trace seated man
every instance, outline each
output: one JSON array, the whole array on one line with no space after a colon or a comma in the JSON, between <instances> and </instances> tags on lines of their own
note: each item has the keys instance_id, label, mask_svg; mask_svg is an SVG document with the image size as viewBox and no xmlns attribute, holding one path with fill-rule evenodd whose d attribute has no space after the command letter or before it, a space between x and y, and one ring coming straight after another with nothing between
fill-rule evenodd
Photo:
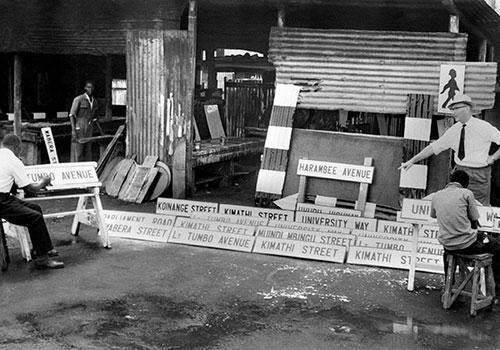
<instances>
[{"instance_id":1,"label":"seated man","mask_svg":"<svg viewBox=\"0 0 500 350\"><path fill-rule=\"evenodd\" d=\"M33 195L50 184L50 177L43 178L37 183L32 183L27 176L25 167L19 158L22 149L20 138L13 134L8 134L3 139L0 151L0 218L1 218L13 224L27 227L36 255L34 263L37 268L47 268L52 269L64 267L64 263L50 259L59 253L54 249L43 217L42 211L39 205L21 200L10 193L13 185L23 189L27 195Z\"/></svg>"},{"instance_id":2,"label":"seated man","mask_svg":"<svg viewBox=\"0 0 500 350\"><path fill-rule=\"evenodd\" d=\"M492 238L485 239L483 235L478 235L477 230L479 226L479 214L473 193L467 188L469 184L469 177L465 171L461 170L457 170L451 174L450 182L444 189L437 192L433 195L430 216L437 219L439 227L439 233L438 240L444 246L445 254L449 253L458 254L477 254L490 253L494 254L493 259L493 271L496 288L496 295L500 296L500 244L496 239ZM445 258L445 272L447 264Z\"/></svg>"}]
</instances>

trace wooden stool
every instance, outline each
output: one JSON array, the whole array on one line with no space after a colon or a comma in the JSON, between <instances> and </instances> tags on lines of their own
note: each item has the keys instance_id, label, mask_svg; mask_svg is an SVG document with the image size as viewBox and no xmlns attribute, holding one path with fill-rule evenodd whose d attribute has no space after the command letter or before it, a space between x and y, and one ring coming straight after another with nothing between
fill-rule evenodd
<instances>
[{"instance_id":1,"label":"wooden stool","mask_svg":"<svg viewBox=\"0 0 500 350\"><path fill-rule=\"evenodd\" d=\"M1 221L0 222L0 269L3 271L7 270L10 259L8 249L6 242L6 238Z\"/></svg>"},{"instance_id":2,"label":"wooden stool","mask_svg":"<svg viewBox=\"0 0 500 350\"><path fill-rule=\"evenodd\" d=\"M470 315L475 316L478 310L486 307L492 304L495 297L495 284L493 275L492 260L493 254L486 253L469 255L455 254L450 253L447 259L448 265L445 286L445 291L442 300L444 309L450 308L460 294L471 298ZM455 274L457 265L459 268L460 279L457 281ZM472 278L472 287L470 291L463 290L467 286ZM481 280L481 269L484 269L484 281ZM484 282L484 295L481 291L481 282ZM457 288L454 287L455 282L461 282ZM474 268L471 271L469 265Z\"/></svg>"}]
</instances>

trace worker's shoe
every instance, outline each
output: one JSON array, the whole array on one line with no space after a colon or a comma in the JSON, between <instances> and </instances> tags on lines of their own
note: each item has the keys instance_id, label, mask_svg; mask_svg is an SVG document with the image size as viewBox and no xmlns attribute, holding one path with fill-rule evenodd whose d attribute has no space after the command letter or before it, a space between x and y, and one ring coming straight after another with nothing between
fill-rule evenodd
<instances>
[{"instance_id":1,"label":"worker's shoe","mask_svg":"<svg viewBox=\"0 0 500 350\"><path fill-rule=\"evenodd\" d=\"M47 255L50 257L57 257L59 256L59 252L55 249L51 249L51 250L47 252Z\"/></svg>"},{"instance_id":2,"label":"worker's shoe","mask_svg":"<svg viewBox=\"0 0 500 350\"><path fill-rule=\"evenodd\" d=\"M49 257L57 257L59 256L59 252L55 249L51 249L46 253L48 256ZM38 256L36 251L34 250L32 250L31 253L32 257L35 258Z\"/></svg>"},{"instance_id":3,"label":"worker's shoe","mask_svg":"<svg viewBox=\"0 0 500 350\"><path fill-rule=\"evenodd\" d=\"M35 267L39 269L57 269L64 268L64 263L62 262L56 261L52 259L46 254L44 255L36 258L34 262Z\"/></svg>"}]
</instances>

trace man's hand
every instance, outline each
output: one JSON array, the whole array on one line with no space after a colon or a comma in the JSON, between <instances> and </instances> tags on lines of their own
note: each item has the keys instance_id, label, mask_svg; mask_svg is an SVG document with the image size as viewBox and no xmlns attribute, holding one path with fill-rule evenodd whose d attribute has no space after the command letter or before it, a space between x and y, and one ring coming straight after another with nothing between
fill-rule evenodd
<instances>
[{"instance_id":1,"label":"man's hand","mask_svg":"<svg viewBox=\"0 0 500 350\"><path fill-rule=\"evenodd\" d=\"M405 171L409 169L413 166L413 162L409 161L408 161L404 163L397 169L400 170L405 170Z\"/></svg>"},{"instance_id":2,"label":"man's hand","mask_svg":"<svg viewBox=\"0 0 500 350\"><path fill-rule=\"evenodd\" d=\"M76 141L77 139L77 134L75 130L72 130L71 134L72 138L72 141Z\"/></svg>"},{"instance_id":3,"label":"man's hand","mask_svg":"<svg viewBox=\"0 0 500 350\"><path fill-rule=\"evenodd\" d=\"M487 157L487 161L486 159L488 165L492 165L495 161L494 157L492 155L488 155Z\"/></svg>"},{"instance_id":4,"label":"man's hand","mask_svg":"<svg viewBox=\"0 0 500 350\"><path fill-rule=\"evenodd\" d=\"M51 178L49 177L42 177L40 181L40 188L47 188L45 187L51 184Z\"/></svg>"}]
</instances>

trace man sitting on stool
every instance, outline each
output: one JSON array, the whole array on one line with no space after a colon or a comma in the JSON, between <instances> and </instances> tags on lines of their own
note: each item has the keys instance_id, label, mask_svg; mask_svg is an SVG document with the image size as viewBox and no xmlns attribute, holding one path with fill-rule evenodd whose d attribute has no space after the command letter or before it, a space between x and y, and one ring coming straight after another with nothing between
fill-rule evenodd
<instances>
[{"instance_id":1,"label":"man sitting on stool","mask_svg":"<svg viewBox=\"0 0 500 350\"><path fill-rule=\"evenodd\" d=\"M27 227L36 255L34 261L36 268L47 268L52 269L64 267L64 263L51 259L59 254L53 247L42 213L41 207L37 204L24 201L10 194L13 184L24 190L27 195L33 195L50 184L50 177L44 177L37 183L32 183L27 176L26 170L23 164L19 158L22 148L20 138L13 134L9 134L4 137L0 151L0 218L1 218L13 224Z\"/></svg>"},{"instance_id":2,"label":"man sitting on stool","mask_svg":"<svg viewBox=\"0 0 500 350\"><path fill-rule=\"evenodd\" d=\"M469 184L469 176L464 170L457 170L451 174L450 183L443 189L435 193L432 198L430 217L436 218L439 226L439 233L438 240L444 246L445 254L445 272L447 268L446 254L466 254L464 255L489 253L493 254L493 271L496 288L496 295L500 297L500 243L495 239L490 237L485 239L483 235L478 235L477 230L479 226L478 220L480 216L477 208L476 201L472 192L467 188Z\"/></svg>"}]
</instances>

